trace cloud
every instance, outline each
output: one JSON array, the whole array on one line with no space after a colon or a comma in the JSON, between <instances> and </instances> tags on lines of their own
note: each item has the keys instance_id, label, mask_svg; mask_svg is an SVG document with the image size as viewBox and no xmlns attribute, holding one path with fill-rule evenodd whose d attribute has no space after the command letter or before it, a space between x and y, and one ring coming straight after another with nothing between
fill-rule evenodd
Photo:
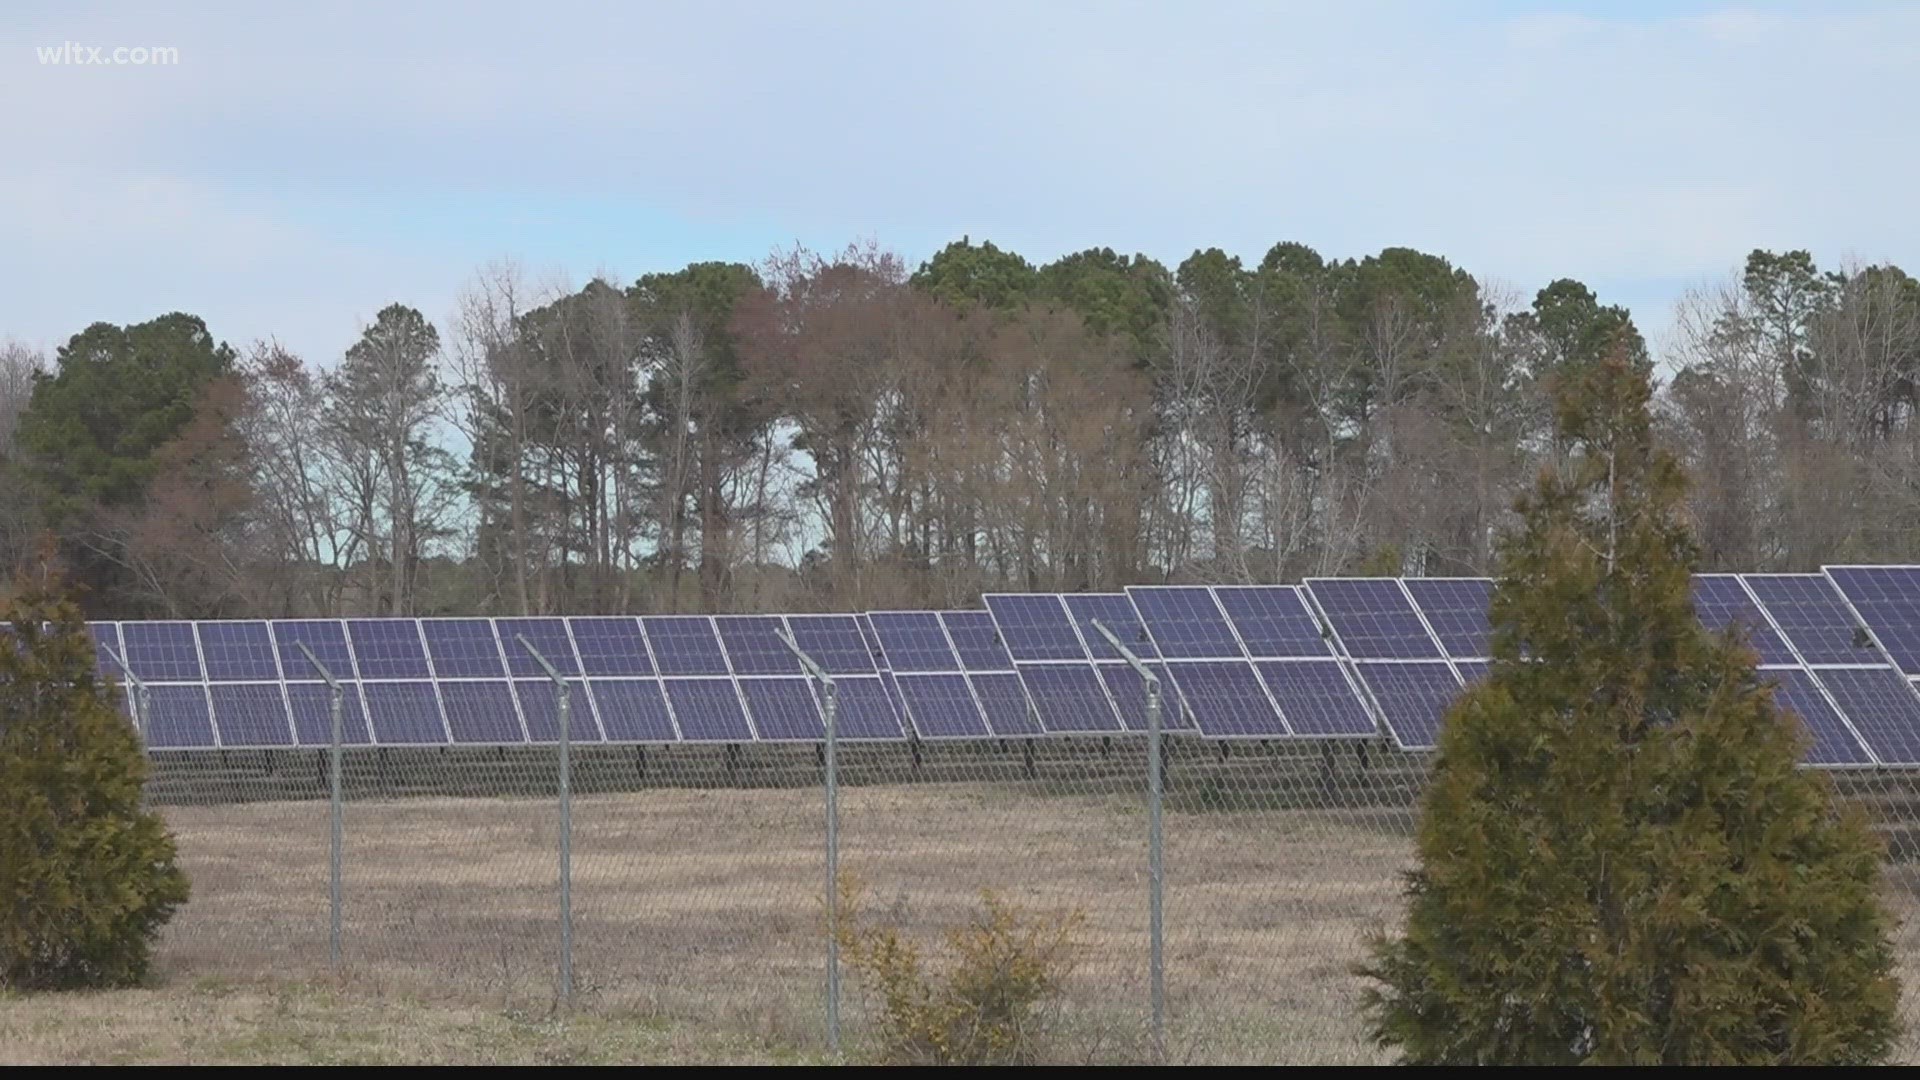
<instances>
[{"instance_id":1,"label":"cloud","mask_svg":"<svg viewBox=\"0 0 1920 1080\"><path fill-rule=\"evenodd\" d=\"M1418 3L1357 5L1025 3L960 5L706 3L614 6L484 4L348 5L263 14L179 15L117 5L27 8L0 19L0 98L34 103L0 116L0 136L19 149L0 172L30 196L0 205L0 236L29 235L31 262L10 259L0 286L46 299L45 278L66 279L57 303L19 307L29 336L52 337L111 310L226 307L249 334L283 316L326 349L389 298L446 304L467 267L503 250L583 276L606 264L637 273L694 257L751 257L797 237L824 244L873 235L917 258L964 231L1044 259L1096 243L1177 260L1195 247L1218 245L1254 258L1277 239L1301 239L1340 257L1408 243L1528 290L1559 276L1582 277L1613 299L1667 302L1674 285L1728 271L1754 246L1811 247L1819 256L1920 261L1920 220L1894 213L1920 163L1904 114L1919 89L1920 6L1590 4L1576 11L1519 2L1468 11ZM63 41L176 45L182 63L168 69L54 69L33 62L32 44ZM87 253L46 235L55 223L87 232ZM142 245L179 244L204 249L156 256Z\"/></svg>"}]
</instances>

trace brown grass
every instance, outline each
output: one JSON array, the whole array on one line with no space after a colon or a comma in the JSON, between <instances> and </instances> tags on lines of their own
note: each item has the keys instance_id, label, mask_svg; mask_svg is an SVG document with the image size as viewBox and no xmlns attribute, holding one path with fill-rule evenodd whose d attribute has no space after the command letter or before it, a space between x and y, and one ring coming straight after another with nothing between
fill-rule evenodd
<instances>
[{"instance_id":1,"label":"brown grass","mask_svg":"<svg viewBox=\"0 0 1920 1080\"><path fill-rule=\"evenodd\" d=\"M344 974L332 975L327 952L327 821L324 801L167 808L196 891L162 942L159 989L65 998L0 998L0 1061L306 1062L779 1061L818 1055L823 1024L825 874L819 792L799 790L658 790L577 798L574 833L578 1009L555 1022L555 812L547 799L425 799L351 804L347 824ZM1393 919L1408 845L1392 816L1356 811L1172 811L1166 819L1167 943L1171 1055L1198 1062L1372 1062L1380 1055L1365 1044L1354 1007L1359 985L1349 972L1367 932ZM842 865L869 883L872 907L930 941L976 908L979 889L992 886L1028 908L1084 911L1083 951L1064 1007L1062 1059L1095 1061L1138 1059L1145 1050L1147 927L1144 821L1137 796L1043 794L1014 783L851 787L842 798ZM856 1054L864 1030L863 997L848 981L848 1035ZM1920 976L1920 943L1911 924L1900 936L1908 981Z\"/></svg>"}]
</instances>

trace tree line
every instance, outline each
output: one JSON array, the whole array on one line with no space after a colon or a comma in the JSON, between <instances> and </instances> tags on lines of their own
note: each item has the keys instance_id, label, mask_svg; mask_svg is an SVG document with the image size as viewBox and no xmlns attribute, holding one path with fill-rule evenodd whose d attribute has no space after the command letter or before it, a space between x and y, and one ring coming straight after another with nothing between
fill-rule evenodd
<instances>
[{"instance_id":1,"label":"tree line","mask_svg":"<svg viewBox=\"0 0 1920 1080\"><path fill-rule=\"evenodd\" d=\"M1695 477L1688 504L1707 568L1796 571L1835 561L1910 561L1920 555L1920 283L1894 266L1819 267L1809 252L1752 252L1739 277L1685 298L1667 355L1653 358L1627 312L1568 279L1522 298L1434 255L1400 247L1344 260L1282 242L1253 264L1211 248L1173 265L1096 248L1038 265L989 243L961 239L916 267L870 243L831 253L779 251L758 265L713 262L575 289L536 288L510 263L480 270L440 324L402 303L384 308L342 357L299 357L271 339L233 348L190 313L80 330L49 359L15 343L0 348L0 564L25 564L52 551L83 588L88 614L107 618L836 609L963 606L988 589L1091 591L1164 580L1279 581L1336 573L1487 574L1516 497L1558 453L1550 391L1563 373L1616 350L1659 375L1659 433Z\"/></svg>"}]
</instances>

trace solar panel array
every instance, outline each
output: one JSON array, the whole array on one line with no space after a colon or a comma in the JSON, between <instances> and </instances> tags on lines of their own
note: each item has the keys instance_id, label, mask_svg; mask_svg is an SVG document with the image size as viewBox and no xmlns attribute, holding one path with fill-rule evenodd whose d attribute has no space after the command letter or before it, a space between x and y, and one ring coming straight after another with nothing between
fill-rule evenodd
<instances>
[{"instance_id":1,"label":"solar panel array","mask_svg":"<svg viewBox=\"0 0 1920 1080\"><path fill-rule=\"evenodd\" d=\"M1214 739L1342 739L1388 735L1405 750L1431 749L1446 708L1491 667L1490 579L1311 578L1302 585L1141 586L1114 593L986 595L984 611L887 611L859 614L393 619L93 623L102 669L118 675L117 654L148 688L147 741L154 749L314 747L329 743L331 692L303 645L345 686L344 739L354 746L488 746L554 742L560 730L555 688L523 638L573 686L573 740L622 744L812 742L825 738L821 690L782 639L787 634L835 679L840 737L867 741L999 739L1140 732L1146 725L1146 683L1096 626L1104 626L1161 678L1164 726ZM1712 630L1739 623L1782 702L1803 718L1814 738L1808 761L1825 766L1920 766L1920 567L1832 567L1819 574L1702 574L1693 581L1696 614Z\"/></svg>"}]
</instances>

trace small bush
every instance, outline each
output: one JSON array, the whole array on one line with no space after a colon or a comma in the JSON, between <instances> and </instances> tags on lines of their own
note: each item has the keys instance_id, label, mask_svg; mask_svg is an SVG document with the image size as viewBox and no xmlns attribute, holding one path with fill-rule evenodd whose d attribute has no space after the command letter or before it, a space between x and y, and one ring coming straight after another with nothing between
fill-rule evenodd
<instances>
[{"instance_id":1,"label":"small bush","mask_svg":"<svg viewBox=\"0 0 1920 1080\"><path fill-rule=\"evenodd\" d=\"M188 881L175 865L175 844L160 819L140 806L148 764L133 728L109 702L109 689L96 678L93 640L75 608L44 591L28 590L5 611L12 633L0 626L0 988L55 989L125 985L143 979L149 965L151 939L188 894Z\"/></svg>"},{"instance_id":2,"label":"small bush","mask_svg":"<svg viewBox=\"0 0 1920 1080\"><path fill-rule=\"evenodd\" d=\"M947 935L949 959L940 971L929 971L918 948L894 928L870 925L864 910L864 890L856 879L841 879L839 923L835 930L845 961L881 1000L881 1056L886 1063L900 1065L1015 1065L1036 1063L1047 1042L1049 1016L1043 1006L1058 994L1073 966L1076 950L1074 936L1085 918L1081 911L1053 918L1022 910L991 891L981 892L981 909L967 925Z\"/></svg>"}]
</instances>

